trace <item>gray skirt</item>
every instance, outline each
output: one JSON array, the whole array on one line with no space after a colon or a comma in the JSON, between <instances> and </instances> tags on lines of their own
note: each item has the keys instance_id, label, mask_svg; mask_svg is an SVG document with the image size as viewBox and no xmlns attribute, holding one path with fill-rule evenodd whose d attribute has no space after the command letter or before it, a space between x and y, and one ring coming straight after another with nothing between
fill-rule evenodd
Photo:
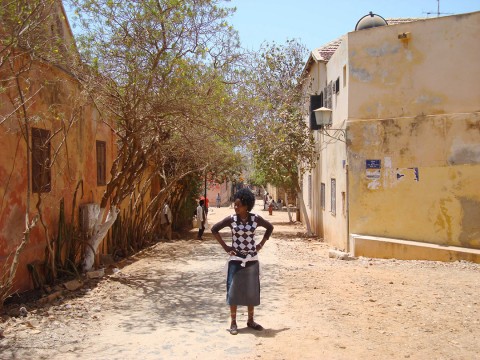
<instances>
[{"instance_id":1,"label":"gray skirt","mask_svg":"<svg viewBox=\"0 0 480 360\"><path fill-rule=\"evenodd\" d=\"M227 285L227 305L233 305L256 306L260 304L260 290L259 269L259 265L258 261L251 261L247 262L245 267L241 267L241 261L230 261L228 266Z\"/></svg>"}]
</instances>

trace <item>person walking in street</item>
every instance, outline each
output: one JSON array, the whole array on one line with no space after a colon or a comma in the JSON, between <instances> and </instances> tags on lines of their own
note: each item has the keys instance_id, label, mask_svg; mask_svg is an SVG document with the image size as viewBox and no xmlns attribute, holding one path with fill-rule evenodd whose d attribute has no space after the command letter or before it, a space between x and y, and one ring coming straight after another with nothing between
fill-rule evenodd
<instances>
[{"instance_id":1,"label":"person walking in street","mask_svg":"<svg viewBox=\"0 0 480 360\"><path fill-rule=\"evenodd\" d=\"M235 336L238 332L236 320L237 307L240 305L248 307L248 315L247 326L258 331L263 330L262 326L254 321L254 307L260 304L260 286L258 252L262 249L272 233L274 228L272 224L258 215L251 213L255 202L255 196L250 190L243 188L234 195L234 206L235 214L229 216L214 225L211 230L214 237L229 255L226 287L227 291L226 299L230 309L231 322L229 332ZM231 246L227 245L220 235L219 231L227 227L231 228L232 238ZM258 227L262 227L266 229L261 241L257 242L255 238L255 232Z\"/></svg>"},{"instance_id":2,"label":"person walking in street","mask_svg":"<svg viewBox=\"0 0 480 360\"><path fill-rule=\"evenodd\" d=\"M166 201L162 210L161 219L161 239L168 239L170 242L172 239L172 214L167 201Z\"/></svg>"},{"instance_id":3,"label":"person walking in street","mask_svg":"<svg viewBox=\"0 0 480 360\"><path fill-rule=\"evenodd\" d=\"M199 206L198 204L196 212L197 218L197 224L199 229L198 231L197 240L203 240L203 234L205 229L206 215L205 209L204 206L204 201L203 199L199 201Z\"/></svg>"},{"instance_id":4,"label":"person walking in street","mask_svg":"<svg viewBox=\"0 0 480 360\"><path fill-rule=\"evenodd\" d=\"M216 204L217 208L220 208L221 200L220 192L219 194L218 192L216 199Z\"/></svg>"}]
</instances>

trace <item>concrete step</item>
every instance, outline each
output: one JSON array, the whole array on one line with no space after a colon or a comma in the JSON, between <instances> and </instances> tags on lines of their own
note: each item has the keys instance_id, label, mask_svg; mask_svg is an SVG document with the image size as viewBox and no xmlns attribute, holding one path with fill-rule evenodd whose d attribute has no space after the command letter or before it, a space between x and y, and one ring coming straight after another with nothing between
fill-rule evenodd
<instances>
[{"instance_id":1,"label":"concrete step","mask_svg":"<svg viewBox=\"0 0 480 360\"><path fill-rule=\"evenodd\" d=\"M402 260L419 260L442 261L446 262L463 260L476 263L480 263L480 250L453 246L447 246L407 240L380 237L356 234L350 234L350 253L356 257L361 256L375 258L392 258Z\"/></svg>"}]
</instances>

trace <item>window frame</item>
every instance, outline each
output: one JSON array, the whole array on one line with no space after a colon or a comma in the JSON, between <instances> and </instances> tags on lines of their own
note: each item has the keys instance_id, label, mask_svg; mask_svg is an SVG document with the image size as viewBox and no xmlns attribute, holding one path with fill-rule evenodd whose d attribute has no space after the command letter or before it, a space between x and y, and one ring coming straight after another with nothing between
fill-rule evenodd
<instances>
[{"instance_id":1,"label":"window frame","mask_svg":"<svg viewBox=\"0 0 480 360\"><path fill-rule=\"evenodd\" d=\"M334 216L336 216L336 180L335 178L331 178L331 206L330 213Z\"/></svg>"},{"instance_id":2,"label":"window frame","mask_svg":"<svg viewBox=\"0 0 480 360\"><path fill-rule=\"evenodd\" d=\"M96 158L97 180L97 186L105 186L106 184L106 141L97 140L96 143Z\"/></svg>"},{"instance_id":3,"label":"window frame","mask_svg":"<svg viewBox=\"0 0 480 360\"><path fill-rule=\"evenodd\" d=\"M32 180L31 184L32 188L32 193L46 193L51 192L51 178L52 180L51 171L51 152L50 131L45 129L31 127L31 172Z\"/></svg>"}]
</instances>

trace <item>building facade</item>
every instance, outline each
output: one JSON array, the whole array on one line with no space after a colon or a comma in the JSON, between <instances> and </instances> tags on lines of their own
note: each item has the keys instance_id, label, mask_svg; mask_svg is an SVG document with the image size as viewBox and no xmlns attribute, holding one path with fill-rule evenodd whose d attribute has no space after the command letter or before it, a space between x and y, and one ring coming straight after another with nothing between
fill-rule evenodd
<instances>
[{"instance_id":1,"label":"building facade","mask_svg":"<svg viewBox=\"0 0 480 360\"><path fill-rule=\"evenodd\" d=\"M321 156L317 168L303 179L305 203L311 205L309 210L314 231L334 247L369 256L415 258L415 246L447 246L480 251L480 188L476 185L480 180L480 111L480 43L475 40L480 30L480 12L372 27L348 33L336 42L313 52L304 71L307 118L315 134ZM331 118L320 126L313 123L315 109L324 108L320 113ZM370 243L361 243L368 238Z\"/></svg>"},{"instance_id":2,"label":"building facade","mask_svg":"<svg viewBox=\"0 0 480 360\"><path fill-rule=\"evenodd\" d=\"M114 133L101 117L92 102L82 94L80 84L67 67L38 58L32 58L20 50L11 52L13 68L3 63L0 72L3 90L0 94L0 142L3 155L0 160L0 270L6 264L10 264L14 253L24 237L26 223L31 224L34 219L39 219L29 232L29 240L21 253L15 278L13 291L29 290L34 284L28 265L39 263L42 268L49 257L47 248L51 247L64 256L66 250L57 238L61 206L63 206L66 222L79 226L79 210L82 205L99 203L110 175L109 171L116 153ZM57 2L51 10L56 13L47 17L52 22L45 24L56 40L60 38L65 44L74 45L73 37L61 2Z\"/></svg>"}]
</instances>

